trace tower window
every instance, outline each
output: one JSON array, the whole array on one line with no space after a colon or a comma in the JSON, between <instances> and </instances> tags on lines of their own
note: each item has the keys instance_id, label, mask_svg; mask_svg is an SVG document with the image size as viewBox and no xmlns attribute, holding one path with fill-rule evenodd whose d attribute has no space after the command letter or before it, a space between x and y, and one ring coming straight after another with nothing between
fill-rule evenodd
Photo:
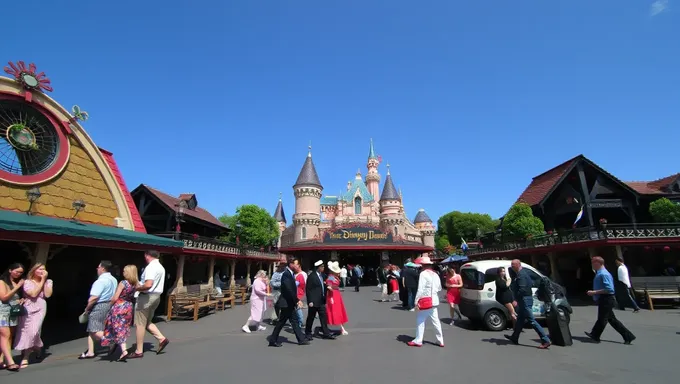
<instances>
[{"instance_id":1,"label":"tower window","mask_svg":"<svg viewBox=\"0 0 680 384\"><path fill-rule=\"evenodd\" d=\"M354 200L354 204L355 212L356 215L360 215L362 206L361 198L357 196Z\"/></svg>"},{"instance_id":2,"label":"tower window","mask_svg":"<svg viewBox=\"0 0 680 384\"><path fill-rule=\"evenodd\" d=\"M306 227L302 227L301 232L301 239L303 240L307 239L307 231Z\"/></svg>"},{"instance_id":3,"label":"tower window","mask_svg":"<svg viewBox=\"0 0 680 384\"><path fill-rule=\"evenodd\" d=\"M396 225L394 228L394 235L395 237L399 236L398 228Z\"/></svg>"}]
</instances>

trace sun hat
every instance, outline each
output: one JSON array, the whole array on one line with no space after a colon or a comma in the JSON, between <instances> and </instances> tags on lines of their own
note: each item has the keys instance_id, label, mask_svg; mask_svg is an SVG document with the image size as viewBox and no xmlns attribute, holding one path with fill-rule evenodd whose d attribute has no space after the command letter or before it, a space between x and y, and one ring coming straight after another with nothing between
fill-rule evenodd
<instances>
[{"instance_id":1,"label":"sun hat","mask_svg":"<svg viewBox=\"0 0 680 384\"><path fill-rule=\"evenodd\" d=\"M328 263L328 267L331 272L336 273L340 273L341 271L340 267L338 262L329 261Z\"/></svg>"},{"instance_id":2,"label":"sun hat","mask_svg":"<svg viewBox=\"0 0 680 384\"><path fill-rule=\"evenodd\" d=\"M434 264L431 260L429 256L422 256L418 258L415 261L416 264L425 265L430 265Z\"/></svg>"}]
</instances>

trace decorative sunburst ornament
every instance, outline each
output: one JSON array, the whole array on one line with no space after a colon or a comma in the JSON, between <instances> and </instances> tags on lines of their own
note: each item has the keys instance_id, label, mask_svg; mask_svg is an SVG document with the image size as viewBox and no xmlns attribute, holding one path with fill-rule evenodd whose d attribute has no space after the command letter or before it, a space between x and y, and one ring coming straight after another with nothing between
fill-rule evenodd
<instances>
[{"instance_id":1,"label":"decorative sunburst ornament","mask_svg":"<svg viewBox=\"0 0 680 384\"><path fill-rule=\"evenodd\" d=\"M39 148L37 144L35 135L27 125L23 123L14 123L7 127L6 136L9 143L16 149L24 152L34 150L38 150Z\"/></svg>"},{"instance_id":2,"label":"decorative sunburst ornament","mask_svg":"<svg viewBox=\"0 0 680 384\"><path fill-rule=\"evenodd\" d=\"M72 108L72 114L73 118L77 121L81 121L83 122L88 120L89 119L89 115L86 111L82 111L78 105L74 105Z\"/></svg>"},{"instance_id":3,"label":"decorative sunburst ornament","mask_svg":"<svg viewBox=\"0 0 680 384\"><path fill-rule=\"evenodd\" d=\"M37 68L35 64L31 62L28 66L22 61L18 61L16 64L12 62L7 63L9 66L4 67L4 71L8 74L13 76L15 80L21 83L25 89L33 91L45 91L52 92L53 88L50 86L51 82L46 76L44 72L36 74Z\"/></svg>"}]
</instances>

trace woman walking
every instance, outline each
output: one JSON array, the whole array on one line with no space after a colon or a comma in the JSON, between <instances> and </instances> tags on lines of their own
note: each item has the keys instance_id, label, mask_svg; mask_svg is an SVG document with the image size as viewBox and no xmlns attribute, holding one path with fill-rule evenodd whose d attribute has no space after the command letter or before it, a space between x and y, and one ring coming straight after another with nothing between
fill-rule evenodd
<instances>
[{"instance_id":1,"label":"woman walking","mask_svg":"<svg viewBox=\"0 0 680 384\"><path fill-rule=\"evenodd\" d=\"M447 289L447 300L449 304L450 314L451 318L450 325L453 325L455 322L455 315L458 314L458 320L462 320L462 315L458 306L460 303L460 290L463 286L462 279L460 275L456 273L455 267L449 267L447 273L446 285Z\"/></svg>"},{"instance_id":2,"label":"woman walking","mask_svg":"<svg viewBox=\"0 0 680 384\"><path fill-rule=\"evenodd\" d=\"M23 299L22 300L24 280L22 278L24 271L24 266L18 263L13 263L9 267L0 277L0 369L5 369L16 372L21 368L13 361L11 340L21 314Z\"/></svg>"},{"instance_id":3,"label":"woman walking","mask_svg":"<svg viewBox=\"0 0 680 384\"><path fill-rule=\"evenodd\" d=\"M437 309L439 302L438 294L441 290L441 282L438 274L433 271L433 264L431 260L428 256L423 256L416 259L415 263L421 265L423 270L420 274L415 301L418 308L417 319L417 326L415 339L407 343L410 347L422 347L426 319L429 318L435 329L435 334L440 347L444 347L443 335Z\"/></svg>"},{"instance_id":4,"label":"woman walking","mask_svg":"<svg viewBox=\"0 0 680 384\"><path fill-rule=\"evenodd\" d=\"M348 335L348 333L344 327L344 324L348 322L348 318L346 312L342 295L339 289L340 287L340 280L339 275L341 271L338 262L328 261L328 267L330 274L326 281L327 285L330 289L328 291L327 304L326 302L327 311L328 325L333 326L339 326L342 335Z\"/></svg>"},{"instance_id":5,"label":"woman walking","mask_svg":"<svg viewBox=\"0 0 680 384\"><path fill-rule=\"evenodd\" d=\"M103 346L110 346L110 355L114 352L116 346L120 346L121 354L117 361L126 361L128 353L126 342L130 334L134 318L133 316L135 287L139 284L137 267L134 265L128 265L124 267L123 274L124 279L118 285L116 291L111 299L111 307L107 315L104 327L104 332L101 344Z\"/></svg>"},{"instance_id":6,"label":"woman walking","mask_svg":"<svg viewBox=\"0 0 680 384\"><path fill-rule=\"evenodd\" d=\"M497 270L497 277L495 282L496 288L496 299L502 306L506 307L512 319L513 325L513 329L517 316L515 310L512 304L513 302L513 296L511 290L510 291L511 279L507 275L505 267L499 267Z\"/></svg>"},{"instance_id":7,"label":"woman walking","mask_svg":"<svg viewBox=\"0 0 680 384\"><path fill-rule=\"evenodd\" d=\"M44 264L37 263L30 270L23 286L24 296L24 302L23 304L26 309L26 315L19 318L18 323L14 349L22 352L22 360L19 368L24 368L28 366L31 352L35 352L39 355L42 351L43 343L41 339L41 329L46 313L47 308L45 299L51 297L53 292L53 280L47 279L48 273Z\"/></svg>"},{"instance_id":8,"label":"woman walking","mask_svg":"<svg viewBox=\"0 0 680 384\"><path fill-rule=\"evenodd\" d=\"M252 293L250 299L251 307L250 316L242 328L243 332L247 333L251 333L250 326L255 325L258 331L265 331L267 327L261 325L264 314L266 310L266 300L270 295L267 291L268 282L267 279L267 273L263 270L261 270L256 273L252 287Z\"/></svg>"}]
</instances>

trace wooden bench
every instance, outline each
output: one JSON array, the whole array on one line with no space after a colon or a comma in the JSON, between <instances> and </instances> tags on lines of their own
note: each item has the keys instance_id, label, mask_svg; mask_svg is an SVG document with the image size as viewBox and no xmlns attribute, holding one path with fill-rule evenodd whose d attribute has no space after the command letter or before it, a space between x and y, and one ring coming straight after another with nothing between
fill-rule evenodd
<instances>
[{"instance_id":1,"label":"wooden bench","mask_svg":"<svg viewBox=\"0 0 680 384\"><path fill-rule=\"evenodd\" d=\"M208 314L213 311L217 311L220 301L211 298L211 294L212 290L202 290L199 284L195 286L187 286L187 292L173 294L168 296L168 307L167 320L170 321L172 317L187 318L191 318L196 322L201 314ZM224 309L224 304L221 305Z\"/></svg>"},{"instance_id":2,"label":"wooden bench","mask_svg":"<svg viewBox=\"0 0 680 384\"><path fill-rule=\"evenodd\" d=\"M231 307L235 306L235 295L228 290L222 290L222 295L218 295L216 290L212 289L209 295L210 295L209 300L213 300L218 302L217 310L225 311L227 303Z\"/></svg>"},{"instance_id":3,"label":"wooden bench","mask_svg":"<svg viewBox=\"0 0 680 384\"><path fill-rule=\"evenodd\" d=\"M632 279L633 289L636 294L643 296L650 310L654 311L654 300L680 300L680 283L673 278L668 278L660 277L655 280L648 279L635 281L635 279Z\"/></svg>"},{"instance_id":4,"label":"wooden bench","mask_svg":"<svg viewBox=\"0 0 680 384\"><path fill-rule=\"evenodd\" d=\"M223 292L233 295L235 299L234 303L236 303L240 305L244 305L248 303L249 299L249 295L248 290L246 286L241 286L237 285L232 289L223 290Z\"/></svg>"}]
</instances>

